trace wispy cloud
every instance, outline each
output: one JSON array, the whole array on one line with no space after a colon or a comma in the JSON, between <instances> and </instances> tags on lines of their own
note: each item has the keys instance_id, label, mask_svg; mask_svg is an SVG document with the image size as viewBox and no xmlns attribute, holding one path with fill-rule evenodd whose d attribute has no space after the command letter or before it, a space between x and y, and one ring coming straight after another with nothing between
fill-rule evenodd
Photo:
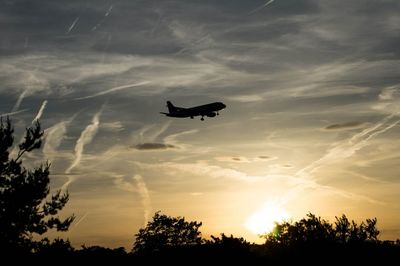
<instances>
[{"instance_id":1,"label":"wispy cloud","mask_svg":"<svg viewBox=\"0 0 400 266\"><path fill-rule=\"evenodd\" d=\"M363 148L368 145L370 140L375 137L389 130L398 124L400 120L393 120L394 115L390 115L385 117L380 121L352 136L350 139L344 140L336 144L323 156L306 167L298 171L296 174L297 177L310 178L315 171L324 166L329 165L348 158L355 154L355 152Z\"/></svg>"},{"instance_id":2,"label":"wispy cloud","mask_svg":"<svg viewBox=\"0 0 400 266\"><path fill-rule=\"evenodd\" d=\"M390 100L394 100L395 98L400 96L400 85L395 85L397 86L390 86L383 89L379 95L379 100L385 100L383 101Z\"/></svg>"},{"instance_id":3,"label":"wispy cloud","mask_svg":"<svg viewBox=\"0 0 400 266\"><path fill-rule=\"evenodd\" d=\"M248 95L241 95L229 96L228 99L234 101L247 103L245 102L254 102L263 101L264 99L264 98L257 94L250 94Z\"/></svg>"},{"instance_id":4,"label":"wispy cloud","mask_svg":"<svg viewBox=\"0 0 400 266\"><path fill-rule=\"evenodd\" d=\"M33 120L32 123L34 123L34 122L39 120L43 114L44 111L48 102L47 100L44 100L37 114Z\"/></svg>"},{"instance_id":5,"label":"wispy cloud","mask_svg":"<svg viewBox=\"0 0 400 266\"><path fill-rule=\"evenodd\" d=\"M115 131L118 132L124 130L125 128L121 121L116 121L112 122L108 122L104 123L101 124L101 128L104 129L111 131Z\"/></svg>"},{"instance_id":6,"label":"wispy cloud","mask_svg":"<svg viewBox=\"0 0 400 266\"><path fill-rule=\"evenodd\" d=\"M90 144L97 132L100 123L99 119L102 112L102 108L100 111L95 114L91 122L82 132L75 145L75 159L70 166L66 171L67 174L71 172L71 170L78 166L81 160L85 145Z\"/></svg>"},{"instance_id":7,"label":"wispy cloud","mask_svg":"<svg viewBox=\"0 0 400 266\"><path fill-rule=\"evenodd\" d=\"M144 225L146 225L150 218L152 206L151 208L151 199L149 191L145 182L142 176L137 174L136 173L128 182L124 177L124 175L115 175L114 183L115 183L118 188L126 191L131 192L138 193L142 204L144 209ZM134 180L134 183L130 182Z\"/></svg>"},{"instance_id":8,"label":"wispy cloud","mask_svg":"<svg viewBox=\"0 0 400 266\"><path fill-rule=\"evenodd\" d=\"M146 225L150 218L151 212L151 201L149 192L145 182L144 181L141 175L136 175L132 178L135 180L138 191L139 194L144 208L144 225Z\"/></svg>"},{"instance_id":9,"label":"wispy cloud","mask_svg":"<svg viewBox=\"0 0 400 266\"><path fill-rule=\"evenodd\" d=\"M159 143L141 143L143 144L138 144L134 146L135 149L140 150L161 150L172 149L177 148L177 147L171 144Z\"/></svg>"},{"instance_id":10,"label":"wispy cloud","mask_svg":"<svg viewBox=\"0 0 400 266\"><path fill-rule=\"evenodd\" d=\"M30 109L22 109L24 110L20 110L12 112L0 114L0 117L9 116L15 115L20 113L28 111Z\"/></svg>"},{"instance_id":11,"label":"wispy cloud","mask_svg":"<svg viewBox=\"0 0 400 266\"><path fill-rule=\"evenodd\" d=\"M55 125L45 130L45 140L43 148L43 151L47 156L52 155L56 153L56 150L60 145L65 135L66 131L66 127L68 123L67 121L61 121Z\"/></svg>"},{"instance_id":12,"label":"wispy cloud","mask_svg":"<svg viewBox=\"0 0 400 266\"><path fill-rule=\"evenodd\" d=\"M222 156L220 157L216 157L214 158L218 161L224 162L241 163L246 163L259 162L263 161L264 162L277 159L277 157L269 156L260 156L254 157L236 156L231 156L233 157L227 156Z\"/></svg>"},{"instance_id":13,"label":"wispy cloud","mask_svg":"<svg viewBox=\"0 0 400 266\"><path fill-rule=\"evenodd\" d=\"M72 122L75 117L75 115L69 119L58 123L49 128L44 131L44 140L43 152L46 156L51 157L55 156L58 152L57 150L61 143L64 139L67 131L67 126Z\"/></svg>"},{"instance_id":14,"label":"wispy cloud","mask_svg":"<svg viewBox=\"0 0 400 266\"><path fill-rule=\"evenodd\" d=\"M168 121L168 122L161 124L152 124L143 126L142 128L132 134L132 142L136 144L147 143L154 143L160 136L162 134L168 129L172 121ZM167 143L167 140L163 142Z\"/></svg>"},{"instance_id":15,"label":"wispy cloud","mask_svg":"<svg viewBox=\"0 0 400 266\"><path fill-rule=\"evenodd\" d=\"M227 168L222 167L217 165L211 165L206 162L188 163L181 163L170 162L166 163L158 164L158 167L167 168L178 170L183 172L187 172L201 176L208 176L214 178L221 178L234 179L246 182L253 182L261 180L264 180L268 177L261 176L257 176L249 175L246 173L235 169Z\"/></svg>"},{"instance_id":16,"label":"wispy cloud","mask_svg":"<svg viewBox=\"0 0 400 266\"><path fill-rule=\"evenodd\" d=\"M169 135L164 138L164 143L167 143L175 146L184 149L188 147L188 145L180 142L177 140L181 137L187 135L195 134L200 131L196 129L191 129L193 130L187 130Z\"/></svg>"},{"instance_id":17,"label":"wispy cloud","mask_svg":"<svg viewBox=\"0 0 400 266\"><path fill-rule=\"evenodd\" d=\"M69 236L73 230L77 228L82 221L88 216L89 212L86 212L85 214L80 217L79 218L77 221L72 224L68 231Z\"/></svg>"},{"instance_id":18,"label":"wispy cloud","mask_svg":"<svg viewBox=\"0 0 400 266\"><path fill-rule=\"evenodd\" d=\"M104 17L90 30L94 31L98 29L111 13L113 9L113 5L110 5L110 6L106 12L105 11Z\"/></svg>"},{"instance_id":19,"label":"wispy cloud","mask_svg":"<svg viewBox=\"0 0 400 266\"><path fill-rule=\"evenodd\" d=\"M27 88L26 90L23 91L19 96L17 100L17 101L12 109L12 112L16 112L19 108L23 100L27 94L28 92Z\"/></svg>"},{"instance_id":20,"label":"wispy cloud","mask_svg":"<svg viewBox=\"0 0 400 266\"><path fill-rule=\"evenodd\" d=\"M116 87L103 91L90 95L82 97L76 98L76 100L79 100L92 98L107 94L117 91L129 88L145 85L151 83L147 81L145 81L143 82L136 83L120 86Z\"/></svg>"},{"instance_id":21,"label":"wispy cloud","mask_svg":"<svg viewBox=\"0 0 400 266\"><path fill-rule=\"evenodd\" d=\"M334 124L329 125L324 128L326 130L341 130L356 129L361 127L366 124L365 123L356 121L351 121L353 122L350 122Z\"/></svg>"},{"instance_id":22,"label":"wispy cloud","mask_svg":"<svg viewBox=\"0 0 400 266\"><path fill-rule=\"evenodd\" d=\"M273 0L269 0L269 1L253 10L248 13L249 15L254 13L266 7L272 3L273 2L275 1Z\"/></svg>"},{"instance_id":23,"label":"wispy cloud","mask_svg":"<svg viewBox=\"0 0 400 266\"><path fill-rule=\"evenodd\" d=\"M94 116L90 124L82 131L80 136L77 141L74 148L75 152L75 158L74 160L64 173L69 174L70 174L73 169L78 166L82 158L83 153L84 151L84 147L92 142L93 139L97 132L100 122L99 118L103 110L103 106ZM75 180L75 176L68 176L68 181L63 185L63 189L65 189Z\"/></svg>"},{"instance_id":24,"label":"wispy cloud","mask_svg":"<svg viewBox=\"0 0 400 266\"><path fill-rule=\"evenodd\" d=\"M69 34L75 26L79 20L79 17L77 17L72 23L67 30L66 34Z\"/></svg>"}]
</instances>

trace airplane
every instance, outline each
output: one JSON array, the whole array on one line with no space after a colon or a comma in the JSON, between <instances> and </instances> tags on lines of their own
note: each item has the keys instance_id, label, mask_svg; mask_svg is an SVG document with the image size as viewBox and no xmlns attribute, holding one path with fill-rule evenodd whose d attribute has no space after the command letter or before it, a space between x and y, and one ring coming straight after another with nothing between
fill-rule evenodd
<instances>
[{"instance_id":1,"label":"airplane","mask_svg":"<svg viewBox=\"0 0 400 266\"><path fill-rule=\"evenodd\" d=\"M208 104L193 107L189 108L177 107L173 105L170 101L167 101L167 108L168 106L169 113L161 112L160 113L170 117L185 118L189 117L192 119L196 116L201 116L201 120L203 121L204 120L204 116L210 117L214 117L217 115L219 115L219 111L227 107L226 106L226 105L221 102L216 102Z\"/></svg>"}]
</instances>

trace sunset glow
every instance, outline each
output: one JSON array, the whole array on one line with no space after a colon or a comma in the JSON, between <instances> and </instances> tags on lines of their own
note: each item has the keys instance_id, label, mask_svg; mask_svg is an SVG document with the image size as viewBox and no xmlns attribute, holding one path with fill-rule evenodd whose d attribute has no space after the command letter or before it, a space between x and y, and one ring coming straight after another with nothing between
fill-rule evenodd
<instances>
[{"instance_id":1,"label":"sunset glow","mask_svg":"<svg viewBox=\"0 0 400 266\"><path fill-rule=\"evenodd\" d=\"M135 234L159 211L167 215L184 217L188 220L202 222L201 233L206 237L223 233L260 242L258 235L272 230L275 223L312 212L330 221L343 214L356 221L377 217L382 239L400 239L400 43L400 0L356 0L340 1L318 0L239 0L221 1L199 0L117 0L53 1L6 0L0 6L1 39L0 44L0 116L10 118L14 126L15 142L22 140L26 128L38 119L44 131L42 146L22 159L28 167L50 162L51 191L64 190L69 192L69 201L59 216L74 214L77 218L70 231L49 233L42 237L69 239L74 247L97 245L131 249ZM225 105L212 113L191 115L187 117L169 116L165 112L217 102ZM18 148L10 152L16 158Z\"/></svg>"},{"instance_id":2,"label":"sunset glow","mask_svg":"<svg viewBox=\"0 0 400 266\"><path fill-rule=\"evenodd\" d=\"M251 231L254 234L260 235L263 234L268 233L272 231L276 223L281 223L279 222L287 221L290 217L288 213L285 210L278 206L270 204L266 204L266 205L256 212L249 217L245 225L247 229Z\"/></svg>"}]
</instances>

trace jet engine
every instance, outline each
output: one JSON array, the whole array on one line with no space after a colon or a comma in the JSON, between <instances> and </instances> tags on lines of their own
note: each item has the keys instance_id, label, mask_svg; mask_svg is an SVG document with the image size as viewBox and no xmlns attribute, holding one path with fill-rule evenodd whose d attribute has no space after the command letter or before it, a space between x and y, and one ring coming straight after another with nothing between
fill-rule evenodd
<instances>
[{"instance_id":1,"label":"jet engine","mask_svg":"<svg viewBox=\"0 0 400 266\"><path fill-rule=\"evenodd\" d=\"M207 117L215 117L216 115L216 113L212 112L213 113L209 113L208 112Z\"/></svg>"}]
</instances>

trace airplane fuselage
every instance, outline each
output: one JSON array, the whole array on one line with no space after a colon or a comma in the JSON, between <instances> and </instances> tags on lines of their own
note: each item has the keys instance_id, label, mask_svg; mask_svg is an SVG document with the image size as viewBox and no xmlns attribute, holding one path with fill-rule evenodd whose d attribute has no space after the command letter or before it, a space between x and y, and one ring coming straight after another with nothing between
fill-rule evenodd
<instances>
[{"instance_id":1,"label":"airplane fuselage","mask_svg":"<svg viewBox=\"0 0 400 266\"><path fill-rule=\"evenodd\" d=\"M169 113L162 113L169 117L186 118L188 117L193 118L196 116L202 116L201 120L204 120L204 116L210 117L214 117L219 114L218 112L223 109L227 106L221 102L216 102L189 108L177 107L172 105L172 103L168 101L167 104L169 111Z\"/></svg>"}]
</instances>

